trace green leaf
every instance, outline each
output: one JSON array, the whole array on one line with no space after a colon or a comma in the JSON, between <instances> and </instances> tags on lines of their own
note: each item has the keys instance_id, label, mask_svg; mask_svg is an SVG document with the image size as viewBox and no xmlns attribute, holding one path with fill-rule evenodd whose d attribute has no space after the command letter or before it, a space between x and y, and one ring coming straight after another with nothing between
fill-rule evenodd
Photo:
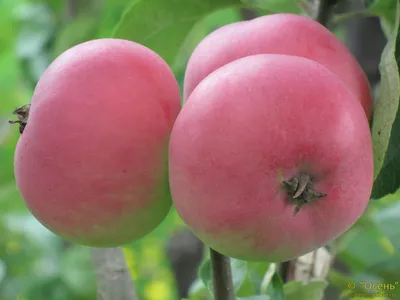
<instances>
[{"instance_id":1,"label":"green leaf","mask_svg":"<svg viewBox=\"0 0 400 300\"><path fill-rule=\"evenodd\" d=\"M242 0L242 1L245 5L262 9L270 11L274 13L289 13L300 14L302 10L301 9L299 5L299 1L297 0Z\"/></svg>"},{"instance_id":2,"label":"green leaf","mask_svg":"<svg viewBox=\"0 0 400 300\"><path fill-rule=\"evenodd\" d=\"M266 295L253 295L255 296L243 297L235 298L238 300L270 300L271 298Z\"/></svg>"},{"instance_id":3,"label":"green leaf","mask_svg":"<svg viewBox=\"0 0 400 300\"><path fill-rule=\"evenodd\" d=\"M0 211L5 212L7 212L7 214L15 213L19 214L28 212L27 208L24 202L21 198L19 191L18 191L16 186L15 181L11 181L11 182L0 185Z\"/></svg>"},{"instance_id":4,"label":"green leaf","mask_svg":"<svg viewBox=\"0 0 400 300\"><path fill-rule=\"evenodd\" d=\"M209 14L195 25L190 32L184 42L180 49L176 59L172 67L173 70L176 75L180 73L184 76L186 65L188 60L196 47L206 35L210 33L217 28L227 25L232 23L241 21L241 17L238 9L234 8L228 8L226 9L222 9ZM182 85L183 87L183 82L180 82Z\"/></svg>"},{"instance_id":5,"label":"green leaf","mask_svg":"<svg viewBox=\"0 0 400 300\"><path fill-rule=\"evenodd\" d=\"M21 22L22 26L20 30L18 39L17 41L16 50L19 56L23 58L33 58L41 53L46 43L51 37L55 23L51 12L46 5L40 4L24 4L16 12L17 19Z\"/></svg>"},{"instance_id":6,"label":"green leaf","mask_svg":"<svg viewBox=\"0 0 400 300\"><path fill-rule=\"evenodd\" d=\"M380 17L383 29L384 30L386 35L389 37L394 28L395 24L396 12L396 2L394 1L380 0L376 0L372 1L368 1L373 3L367 3L367 8L368 6L367 12L376 16Z\"/></svg>"},{"instance_id":7,"label":"green leaf","mask_svg":"<svg viewBox=\"0 0 400 300\"><path fill-rule=\"evenodd\" d=\"M263 282L265 276L270 267L270 263L266 262L248 262L248 274L255 287L255 294L263 294L262 291L261 286Z\"/></svg>"},{"instance_id":8,"label":"green leaf","mask_svg":"<svg viewBox=\"0 0 400 300\"><path fill-rule=\"evenodd\" d=\"M5 279L6 275L6 266L4 262L5 261L0 260L0 286L2 282Z\"/></svg>"},{"instance_id":9,"label":"green leaf","mask_svg":"<svg viewBox=\"0 0 400 300\"><path fill-rule=\"evenodd\" d=\"M26 295L30 295L28 299L47 299L68 300L76 298L76 297L73 293L58 276L54 276L46 277L37 276L33 278L28 277L28 281L30 278L29 287L25 291ZM21 298L20 295L14 299ZM93 297L94 294L90 295Z\"/></svg>"},{"instance_id":10,"label":"green leaf","mask_svg":"<svg viewBox=\"0 0 400 300\"><path fill-rule=\"evenodd\" d=\"M389 193L395 192L400 185L400 112L399 108L400 90L400 80L397 60L400 56L400 50L397 45L400 41L400 37L398 37L398 31L400 15L400 4L397 0L396 15L396 24L395 29L382 54L380 65L381 82L379 88L374 110L372 131L375 169L375 179L372 197L379 198Z\"/></svg>"},{"instance_id":11,"label":"green leaf","mask_svg":"<svg viewBox=\"0 0 400 300\"><path fill-rule=\"evenodd\" d=\"M63 52L71 47L90 39L94 38L94 34L96 31L96 27L97 25L95 17L81 17L74 20L73 22L66 25L59 31L57 37L55 41L54 52L54 56L58 56Z\"/></svg>"},{"instance_id":12,"label":"green leaf","mask_svg":"<svg viewBox=\"0 0 400 300\"><path fill-rule=\"evenodd\" d=\"M400 228L399 224L400 216L400 202L397 202L381 210L374 215L374 221L376 225L381 231L393 244L394 248L400 249ZM390 248L389 252L393 252L395 250ZM390 245L387 246L390 247Z\"/></svg>"},{"instance_id":13,"label":"green leaf","mask_svg":"<svg viewBox=\"0 0 400 300\"><path fill-rule=\"evenodd\" d=\"M96 289L95 279L93 269L90 258L90 252L88 247L84 247L79 245L73 245L63 256L62 266L61 273L61 277L68 287L72 289L77 295L89 297L94 294Z\"/></svg>"},{"instance_id":14,"label":"green leaf","mask_svg":"<svg viewBox=\"0 0 400 300\"><path fill-rule=\"evenodd\" d=\"M208 294L209 296L209 291L207 287L206 287L201 279L198 278L190 285L188 295L189 293L189 299L192 300L198 300L205 299Z\"/></svg>"},{"instance_id":15,"label":"green leaf","mask_svg":"<svg viewBox=\"0 0 400 300\"><path fill-rule=\"evenodd\" d=\"M282 300L286 299L284 293L284 285L280 276L278 272L276 270L273 276L270 283L268 286L267 293L271 298L271 299L278 300Z\"/></svg>"},{"instance_id":16,"label":"green leaf","mask_svg":"<svg viewBox=\"0 0 400 300\"><path fill-rule=\"evenodd\" d=\"M248 297L256 294L259 292L256 288L256 284L252 279L250 276L249 272L248 271L239 289L237 290L236 295L236 296L241 297Z\"/></svg>"},{"instance_id":17,"label":"green leaf","mask_svg":"<svg viewBox=\"0 0 400 300\"><path fill-rule=\"evenodd\" d=\"M327 286L327 281L312 281L309 283L304 283L300 281L292 281L287 283L284 288L285 296L284 300L319 300L323 299L324 290Z\"/></svg>"},{"instance_id":18,"label":"green leaf","mask_svg":"<svg viewBox=\"0 0 400 300\"><path fill-rule=\"evenodd\" d=\"M284 299L284 286L282 280L278 271L278 265L275 263L270 263L268 269L264 274L262 281L260 285L260 293L262 294L266 294L272 297L271 298L271 299L282 300Z\"/></svg>"},{"instance_id":19,"label":"green leaf","mask_svg":"<svg viewBox=\"0 0 400 300\"><path fill-rule=\"evenodd\" d=\"M329 283L342 290L349 291L357 293L361 293L365 292L365 288L364 290L359 284L355 284L355 279L351 276L346 275L335 270L331 269L328 274L328 279Z\"/></svg>"},{"instance_id":20,"label":"green leaf","mask_svg":"<svg viewBox=\"0 0 400 300\"><path fill-rule=\"evenodd\" d=\"M260 290L261 294L266 294L269 286L271 282L273 277L277 270L277 264L275 263L271 263L266 271L263 276L260 286Z\"/></svg>"},{"instance_id":21,"label":"green leaf","mask_svg":"<svg viewBox=\"0 0 400 300\"><path fill-rule=\"evenodd\" d=\"M124 14L113 35L116 38L120 38L135 41L151 49L157 53L170 65L174 62L181 46L194 25L208 14L217 10L241 5L240 0L171 0L167 1L163 0L135 0Z\"/></svg>"},{"instance_id":22,"label":"green leaf","mask_svg":"<svg viewBox=\"0 0 400 300\"><path fill-rule=\"evenodd\" d=\"M201 280L211 293L213 292L212 273L211 263L210 259L205 260L203 263L200 267L199 275Z\"/></svg>"},{"instance_id":23,"label":"green leaf","mask_svg":"<svg viewBox=\"0 0 400 300\"><path fill-rule=\"evenodd\" d=\"M19 57L24 58L33 58L37 55L39 55L47 42L51 36L51 31L48 27L36 28L28 25L20 31L19 38L17 42L17 52Z\"/></svg>"},{"instance_id":24,"label":"green leaf","mask_svg":"<svg viewBox=\"0 0 400 300\"><path fill-rule=\"evenodd\" d=\"M395 1L379 0L375 0L370 2L373 2L369 4L368 5L368 11L371 13L381 17L391 15L393 22L394 24L394 10L392 10L396 7Z\"/></svg>"},{"instance_id":25,"label":"green leaf","mask_svg":"<svg viewBox=\"0 0 400 300\"><path fill-rule=\"evenodd\" d=\"M361 271L371 266L385 261L390 253L387 249L385 242L380 242L385 237L375 232L375 228L367 228L365 227L356 234L351 236L351 239L346 246L339 255L340 260L345 263L351 267L355 271Z\"/></svg>"},{"instance_id":26,"label":"green leaf","mask_svg":"<svg viewBox=\"0 0 400 300\"><path fill-rule=\"evenodd\" d=\"M238 291L244 281L245 278L247 273L247 262L245 261L232 258L230 258L231 269L232 273L233 285L236 293Z\"/></svg>"},{"instance_id":27,"label":"green leaf","mask_svg":"<svg viewBox=\"0 0 400 300\"><path fill-rule=\"evenodd\" d=\"M4 142L2 141L0 149L0 159L1 163L0 174L0 183L6 183L14 180L14 158L15 146L19 138L19 134L18 127L7 124L8 125L3 125L10 128L2 128L2 130L8 130L7 135L4 139ZM6 117L14 118L11 114Z\"/></svg>"}]
</instances>

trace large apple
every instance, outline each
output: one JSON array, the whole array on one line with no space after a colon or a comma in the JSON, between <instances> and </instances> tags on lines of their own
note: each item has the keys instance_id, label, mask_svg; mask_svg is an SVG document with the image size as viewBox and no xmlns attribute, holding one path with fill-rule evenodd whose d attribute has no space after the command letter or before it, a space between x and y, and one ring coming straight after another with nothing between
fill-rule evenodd
<instances>
[{"instance_id":1,"label":"large apple","mask_svg":"<svg viewBox=\"0 0 400 300\"><path fill-rule=\"evenodd\" d=\"M239 59L220 68L205 78L192 93L176 120L171 136L169 157L171 191L177 211L189 228L206 244L222 254L248 260L286 261L302 255L322 246L342 234L362 215L368 203L373 183L373 166L372 145L368 122L361 105L338 77L322 65L306 58L274 54L260 54Z\"/></svg>"},{"instance_id":2,"label":"large apple","mask_svg":"<svg viewBox=\"0 0 400 300\"><path fill-rule=\"evenodd\" d=\"M133 42L117 39L99 39L86 42L67 50L52 63L43 75L37 85L30 103L29 116L25 118L26 110L16 111L20 118L22 134L17 144L15 156L15 172L16 182L23 199L34 216L50 230L70 241L91 246L115 246L131 242L144 236L158 226L167 214L171 206L168 182L167 150L170 132L180 109L180 94L178 85L172 72L162 58L148 48Z\"/></svg>"},{"instance_id":3,"label":"large apple","mask_svg":"<svg viewBox=\"0 0 400 300\"><path fill-rule=\"evenodd\" d=\"M239 58L256 54L283 54L304 57L315 61L325 66L343 80L354 96L363 106L367 117L371 118L373 102L367 77L354 57L340 40L326 28L317 22L307 17L293 14L271 14L248 21L236 22L222 27L209 34L196 48L192 54L186 70L184 86L184 96L185 102L199 82L208 75L220 67Z\"/></svg>"}]
</instances>

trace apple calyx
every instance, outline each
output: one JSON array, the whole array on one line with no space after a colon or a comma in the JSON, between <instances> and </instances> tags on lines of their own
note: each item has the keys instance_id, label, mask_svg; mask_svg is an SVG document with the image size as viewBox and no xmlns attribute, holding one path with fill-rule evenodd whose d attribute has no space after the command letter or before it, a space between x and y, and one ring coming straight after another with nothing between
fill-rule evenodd
<instances>
[{"instance_id":1,"label":"apple calyx","mask_svg":"<svg viewBox=\"0 0 400 300\"><path fill-rule=\"evenodd\" d=\"M19 124L19 130L20 134L22 134L27 124L28 118L29 116L30 104L27 104L20 107L19 107L13 111L13 114L17 115L18 119L19 120L9 120L9 123L12 124Z\"/></svg>"},{"instance_id":2,"label":"apple calyx","mask_svg":"<svg viewBox=\"0 0 400 300\"><path fill-rule=\"evenodd\" d=\"M313 182L312 178L309 174L301 172L287 181L283 180L283 186L286 191L288 195L289 200L296 205L294 210L293 217L299 212L301 208L304 204L309 203L317 199L327 196L327 194L316 191L313 187Z\"/></svg>"}]
</instances>

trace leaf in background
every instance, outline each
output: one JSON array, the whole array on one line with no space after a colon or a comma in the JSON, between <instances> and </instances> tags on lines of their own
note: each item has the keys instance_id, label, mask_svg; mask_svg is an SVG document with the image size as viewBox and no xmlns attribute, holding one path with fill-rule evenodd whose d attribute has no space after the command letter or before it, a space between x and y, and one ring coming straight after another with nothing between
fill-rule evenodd
<instances>
[{"instance_id":1,"label":"leaf in background","mask_svg":"<svg viewBox=\"0 0 400 300\"><path fill-rule=\"evenodd\" d=\"M297 0L242 0L242 1L245 5L258 8L263 9L270 11L274 13L289 13L300 14L302 11L299 5L299 1Z\"/></svg>"},{"instance_id":2,"label":"leaf in background","mask_svg":"<svg viewBox=\"0 0 400 300\"><path fill-rule=\"evenodd\" d=\"M0 211L5 212L9 214L18 214L22 213L26 214L28 212L27 208L18 191L15 182L11 180L11 182L0 185Z\"/></svg>"},{"instance_id":3,"label":"leaf in background","mask_svg":"<svg viewBox=\"0 0 400 300\"><path fill-rule=\"evenodd\" d=\"M5 50L10 50L12 44L17 31L15 26L10 26L11 22L12 24L14 6L16 5L16 1L10 1L8 2L4 1L0 1L0 43L1 46L0 51L1 56Z\"/></svg>"},{"instance_id":4,"label":"leaf in background","mask_svg":"<svg viewBox=\"0 0 400 300\"><path fill-rule=\"evenodd\" d=\"M204 22L208 32L209 33L216 29L217 28L236 22L238 22L242 21L242 16L241 18L240 11L236 8L226 8L228 9L223 9L213 12L209 14L204 18Z\"/></svg>"},{"instance_id":5,"label":"leaf in background","mask_svg":"<svg viewBox=\"0 0 400 300\"><path fill-rule=\"evenodd\" d=\"M236 296L241 297L247 297L258 294L259 292L256 286L256 282L253 282L252 277L251 279L250 275L248 271L239 289L237 290L236 295Z\"/></svg>"},{"instance_id":6,"label":"leaf in background","mask_svg":"<svg viewBox=\"0 0 400 300\"><path fill-rule=\"evenodd\" d=\"M271 282L273 277L277 270L277 264L275 263L271 263L266 271L267 272L265 272L260 285L260 293L262 294L266 294L268 290L268 288Z\"/></svg>"},{"instance_id":7,"label":"leaf in background","mask_svg":"<svg viewBox=\"0 0 400 300\"><path fill-rule=\"evenodd\" d=\"M245 278L247 273L247 262L245 261L232 258L230 258L231 269L232 273L233 285L236 293L238 291L244 281Z\"/></svg>"},{"instance_id":8,"label":"leaf in background","mask_svg":"<svg viewBox=\"0 0 400 300\"><path fill-rule=\"evenodd\" d=\"M26 103L29 99L28 91L26 86L21 83L20 78L21 72L20 67L20 63L18 59L14 50L10 50L6 52L3 52L0 56L0 102L0 114L6 118L5 122L0 122L0 126L10 127L7 121L11 116L13 110L17 107L21 106ZM15 131L18 132L18 129Z\"/></svg>"},{"instance_id":9,"label":"leaf in background","mask_svg":"<svg viewBox=\"0 0 400 300\"><path fill-rule=\"evenodd\" d=\"M239 12L236 8L228 8L226 9L222 9L209 14L204 18L195 24L195 25L191 30L181 47L178 53L177 58L174 63L172 67L175 74L181 74L182 76L181 87L183 87L183 79L187 62L196 47L206 35L210 33L217 28L221 27L228 24L241 21L241 18Z\"/></svg>"},{"instance_id":10,"label":"leaf in background","mask_svg":"<svg viewBox=\"0 0 400 300\"><path fill-rule=\"evenodd\" d=\"M371 212L368 226L359 228L359 235L363 232L367 231L369 236L368 241L357 240L363 243L363 247L357 246L352 240L348 245L354 247L352 256L347 256L351 247L344 252L343 261L347 264L349 268L356 272L361 272L362 276L361 279L365 280L366 276L377 276L388 282L398 280L400 267L400 230L399 226L400 212L400 190L395 194L391 194L382 198L378 201L373 202L374 209ZM358 252L356 253L358 247L362 257L363 263L360 263ZM364 248L369 250L364 252ZM353 236L357 239L357 235Z\"/></svg>"},{"instance_id":11,"label":"leaf in background","mask_svg":"<svg viewBox=\"0 0 400 300\"><path fill-rule=\"evenodd\" d=\"M12 126L7 136L4 141L1 145L0 150L0 160L1 164L0 173L0 183L8 183L14 180L14 158L15 146L19 137L18 127L14 127L9 124L4 126Z\"/></svg>"},{"instance_id":12,"label":"leaf in background","mask_svg":"<svg viewBox=\"0 0 400 300\"><path fill-rule=\"evenodd\" d=\"M388 237L393 244L395 248L400 249L400 225L399 227L400 221L400 203L399 201L377 212L374 216L374 220L376 225L386 237ZM399 197L400 200L400 194Z\"/></svg>"},{"instance_id":13,"label":"leaf in background","mask_svg":"<svg viewBox=\"0 0 400 300\"><path fill-rule=\"evenodd\" d=\"M0 286L1 284L1 283L6 276L6 267L5 263L1 260L0 261Z\"/></svg>"},{"instance_id":14,"label":"leaf in background","mask_svg":"<svg viewBox=\"0 0 400 300\"><path fill-rule=\"evenodd\" d=\"M353 288L351 285L352 289L349 289L349 283L352 284L355 280L352 276L343 274L340 272L333 269L331 269L328 274L327 280L328 278L329 283L333 285L339 289L344 290L346 294L353 292L360 293L366 292L365 291L359 284L355 284Z\"/></svg>"},{"instance_id":15,"label":"leaf in background","mask_svg":"<svg viewBox=\"0 0 400 300\"><path fill-rule=\"evenodd\" d=\"M20 31L17 38L16 51L18 55L25 79L29 82L32 88L34 87L42 74L51 60L49 48L57 29L57 17L50 7L44 3L22 3L16 10L16 21L20 26Z\"/></svg>"},{"instance_id":16,"label":"leaf in background","mask_svg":"<svg viewBox=\"0 0 400 300\"><path fill-rule=\"evenodd\" d=\"M201 279L197 278L196 278L194 282L190 285L188 293L189 297L188 299L193 300L202 300L207 299L207 295L210 295L208 288L206 287Z\"/></svg>"},{"instance_id":17,"label":"leaf in background","mask_svg":"<svg viewBox=\"0 0 400 300\"><path fill-rule=\"evenodd\" d=\"M212 271L210 258L203 262L203 263L200 267L199 275L201 280L211 293L213 293L213 292Z\"/></svg>"},{"instance_id":18,"label":"leaf in background","mask_svg":"<svg viewBox=\"0 0 400 300\"><path fill-rule=\"evenodd\" d=\"M369 274L370 276L374 276L384 280L384 281L389 282L399 281L400 258L400 252L395 252L397 253L393 256L389 257L386 260L375 265L370 266L369 268L365 270L365 273ZM366 277L365 274L363 279L364 281ZM400 295L397 296L400 297Z\"/></svg>"},{"instance_id":19,"label":"leaf in background","mask_svg":"<svg viewBox=\"0 0 400 300\"><path fill-rule=\"evenodd\" d=\"M45 4L26 4L19 6L16 12L17 19L21 24L19 35L17 42L17 48L16 48L18 55L22 58L33 58L41 53L41 51L46 43L52 35L55 24L52 13Z\"/></svg>"},{"instance_id":20,"label":"leaf in background","mask_svg":"<svg viewBox=\"0 0 400 300\"><path fill-rule=\"evenodd\" d=\"M388 256L392 254L388 248L385 243L380 242L384 236L380 235L376 233L374 228L362 228L358 233L352 236L352 238L338 256L340 260L344 263L349 266L352 271L357 272L364 270L370 266L383 262L388 259Z\"/></svg>"},{"instance_id":21,"label":"leaf in background","mask_svg":"<svg viewBox=\"0 0 400 300\"><path fill-rule=\"evenodd\" d=\"M51 10L58 14L62 14L63 13L63 9L65 9L65 3L61 2L63 1L55 0L42 0L42 2L44 2L49 6Z\"/></svg>"},{"instance_id":22,"label":"leaf in background","mask_svg":"<svg viewBox=\"0 0 400 300\"><path fill-rule=\"evenodd\" d=\"M269 269L270 267L270 263L268 262L248 262L248 276L250 277L253 284L255 288L255 294L262 294L262 291L261 286L266 273Z\"/></svg>"},{"instance_id":23,"label":"leaf in background","mask_svg":"<svg viewBox=\"0 0 400 300\"><path fill-rule=\"evenodd\" d=\"M396 22L395 29L382 54L380 65L381 82L379 88L374 110L372 132L374 152L375 176L375 180L372 195L373 198L379 198L387 194L395 192L400 187L400 111L399 107L400 91L400 80L397 60L400 56L400 50L397 45L399 42L398 31L400 15L400 4L397 0L396 15Z\"/></svg>"},{"instance_id":24,"label":"leaf in background","mask_svg":"<svg viewBox=\"0 0 400 300\"><path fill-rule=\"evenodd\" d=\"M48 299L67 300L76 299L76 295L68 287L62 279L56 276L52 277L37 277L31 280L29 289L25 291L26 295L30 295L28 299ZM19 295L17 299L26 298L26 297ZM95 294L94 292L91 296L93 297Z\"/></svg>"},{"instance_id":25,"label":"leaf in background","mask_svg":"<svg viewBox=\"0 0 400 300\"><path fill-rule=\"evenodd\" d=\"M108 1L103 1L102 5L103 9L101 14L97 13L93 15L101 22L97 22L97 31L96 38L107 38L112 37L115 28L120 21L121 17L128 7L132 4L132 0L106 0Z\"/></svg>"},{"instance_id":26,"label":"leaf in background","mask_svg":"<svg viewBox=\"0 0 400 300\"><path fill-rule=\"evenodd\" d=\"M371 1L367 1L366 5L367 7L367 12L380 17L382 28L388 38L390 38L391 34L393 31L395 23L396 1L378 0Z\"/></svg>"},{"instance_id":27,"label":"leaf in background","mask_svg":"<svg viewBox=\"0 0 400 300\"><path fill-rule=\"evenodd\" d=\"M236 299L238 300L270 300L271 298L269 296L265 295L255 295L254 296L244 297L240 297Z\"/></svg>"},{"instance_id":28,"label":"leaf in background","mask_svg":"<svg viewBox=\"0 0 400 300\"><path fill-rule=\"evenodd\" d=\"M163 0L136 0L127 10L124 14L114 33L114 37L135 41L148 47L160 55L169 65L173 65L180 48L194 25L208 14L214 11L228 7L237 6L241 4L239 0L171 0L167 1Z\"/></svg>"},{"instance_id":29,"label":"leaf in background","mask_svg":"<svg viewBox=\"0 0 400 300\"><path fill-rule=\"evenodd\" d=\"M84 296L88 297L95 294L96 289L95 276L93 270L92 264L90 258L90 251L88 247L77 245L73 245L62 255L62 262L61 277L68 287L76 294L80 296Z\"/></svg>"},{"instance_id":30,"label":"leaf in background","mask_svg":"<svg viewBox=\"0 0 400 300\"><path fill-rule=\"evenodd\" d=\"M51 32L47 26L40 28L31 27L28 25L22 29L19 35L17 46L17 53L19 57L24 58L34 58L35 56L40 54L44 46L51 36Z\"/></svg>"},{"instance_id":31,"label":"leaf in background","mask_svg":"<svg viewBox=\"0 0 400 300\"><path fill-rule=\"evenodd\" d=\"M55 41L54 50L54 58L71 47L83 42L93 39L97 28L97 23L95 17L81 17L75 19L70 23L64 26L59 32Z\"/></svg>"},{"instance_id":32,"label":"leaf in background","mask_svg":"<svg viewBox=\"0 0 400 300\"><path fill-rule=\"evenodd\" d=\"M271 281L268 286L267 293L271 298L271 299L278 300L286 300L284 292L284 285L281 278L279 272L278 274L277 269L272 277Z\"/></svg>"},{"instance_id":33,"label":"leaf in background","mask_svg":"<svg viewBox=\"0 0 400 300\"><path fill-rule=\"evenodd\" d=\"M285 284L284 288L285 296L284 300L319 300L323 299L324 290L327 286L327 281L312 281L308 283L304 283L300 281L292 281Z\"/></svg>"}]
</instances>

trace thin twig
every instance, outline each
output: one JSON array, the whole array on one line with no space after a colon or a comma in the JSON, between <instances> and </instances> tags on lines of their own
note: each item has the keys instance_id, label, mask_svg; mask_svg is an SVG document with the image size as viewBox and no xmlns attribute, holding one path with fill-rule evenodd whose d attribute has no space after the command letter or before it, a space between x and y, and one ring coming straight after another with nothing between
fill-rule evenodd
<instances>
[{"instance_id":1,"label":"thin twig","mask_svg":"<svg viewBox=\"0 0 400 300\"><path fill-rule=\"evenodd\" d=\"M322 25L327 26L328 23L331 17L332 11L335 5L337 4L338 0L320 0L315 2L317 2L317 7L315 20L322 24Z\"/></svg>"},{"instance_id":2,"label":"thin twig","mask_svg":"<svg viewBox=\"0 0 400 300\"><path fill-rule=\"evenodd\" d=\"M296 0L297 5L298 5L307 16L312 16L313 9L312 4L307 0Z\"/></svg>"},{"instance_id":3,"label":"thin twig","mask_svg":"<svg viewBox=\"0 0 400 300\"><path fill-rule=\"evenodd\" d=\"M213 288L215 300L235 300L231 268L230 261L229 257L223 255L210 248L210 253L212 269L213 281Z\"/></svg>"},{"instance_id":4,"label":"thin twig","mask_svg":"<svg viewBox=\"0 0 400 300\"><path fill-rule=\"evenodd\" d=\"M358 18L374 16L375 15L371 13L367 10L359 10L357 11L352 11L335 15L333 16L332 21L336 24L337 24L350 20Z\"/></svg>"},{"instance_id":5,"label":"thin twig","mask_svg":"<svg viewBox=\"0 0 400 300\"><path fill-rule=\"evenodd\" d=\"M138 300L136 293L125 259L123 252L121 248L92 248L91 251L92 261L94 268L96 277L97 289L97 294L98 300Z\"/></svg>"},{"instance_id":6,"label":"thin twig","mask_svg":"<svg viewBox=\"0 0 400 300\"><path fill-rule=\"evenodd\" d=\"M78 4L77 0L66 0L66 14L68 19L72 19L75 18L78 12Z\"/></svg>"}]
</instances>

